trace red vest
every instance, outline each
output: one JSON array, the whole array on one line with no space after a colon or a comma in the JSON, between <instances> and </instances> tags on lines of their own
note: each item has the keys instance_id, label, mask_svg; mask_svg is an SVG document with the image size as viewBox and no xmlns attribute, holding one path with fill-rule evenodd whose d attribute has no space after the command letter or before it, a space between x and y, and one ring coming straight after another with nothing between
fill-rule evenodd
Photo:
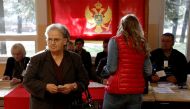
<instances>
[{"instance_id":1,"label":"red vest","mask_svg":"<svg viewBox=\"0 0 190 109\"><path fill-rule=\"evenodd\" d=\"M145 84L143 73L144 65L144 61L145 57L144 52L137 51L137 50L132 47L132 43L130 40L127 46L126 42L123 36L118 36L120 37L114 37L117 43L118 49L118 64L116 72L108 78L106 89L108 93L119 94L142 94L144 90Z\"/></svg>"}]
</instances>

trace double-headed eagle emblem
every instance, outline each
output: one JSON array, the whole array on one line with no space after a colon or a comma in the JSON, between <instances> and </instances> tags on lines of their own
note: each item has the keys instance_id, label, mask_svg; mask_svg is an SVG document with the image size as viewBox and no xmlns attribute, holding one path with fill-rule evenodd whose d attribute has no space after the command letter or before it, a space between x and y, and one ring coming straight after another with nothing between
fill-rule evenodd
<instances>
[{"instance_id":1,"label":"double-headed eagle emblem","mask_svg":"<svg viewBox=\"0 0 190 109\"><path fill-rule=\"evenodd\" d=\"M96 6L90 10L88 5L85 10L85 16L87 20L87 26L85 26L89 29L95 28L95 30L93 30L97 33L99 33L103 32L103 30L104 28L107 32L109 29L109 25L111 21L112 17L112 12L109 6L108 7L106 11L104 10L106 9L102 8L102 4L98 1L94 6Z\"/></svg>"}]
</instances>

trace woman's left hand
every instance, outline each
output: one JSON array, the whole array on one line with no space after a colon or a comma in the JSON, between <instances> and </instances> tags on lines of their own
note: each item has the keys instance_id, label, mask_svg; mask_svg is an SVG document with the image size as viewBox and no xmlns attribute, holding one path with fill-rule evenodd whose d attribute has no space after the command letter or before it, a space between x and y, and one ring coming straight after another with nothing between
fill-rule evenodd
<instances>
[{"instance_id":1,"label":"woman's left hand","mask_svg":"<svg viewBox=\"0 0 190 109\"><path fill-rule=\"evenodd\" d=\"M65 93L63 94L68 94L72 91L76 89L75 85L76 87L76 83L67 83L69 84L59 85L58 88L58 92Z\"/></svg>"}]
</instances>

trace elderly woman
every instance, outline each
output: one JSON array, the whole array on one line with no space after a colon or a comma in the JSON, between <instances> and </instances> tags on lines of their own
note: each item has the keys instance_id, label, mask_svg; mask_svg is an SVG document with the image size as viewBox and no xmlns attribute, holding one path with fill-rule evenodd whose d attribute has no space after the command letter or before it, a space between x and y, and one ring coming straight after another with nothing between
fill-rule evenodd
<instances>
[{"instance_id":1,"label":"elderly woman","mask_svg":"<svg viewBox=\"0 0 190 109\"><path fill-rule=\"evenodd\" d=\"M26 52L24 46L20 43L16 43L12 46L11 51L12 57L9 57L7 60L6 66L3 78L3 80L11 80L20 81L18 82L22 81L23 77L22 75L26 68L28 61L29 63L30 58L25 56L26 54Z\"/></svg>"},{"instance_id":2,"label":"elderly woman","mask_svg":"<svg viewBox=\"0 0 190 109\"><path fill-rule=\"evenodd\" d=\"M65 50L65 46L69 40L70 35L67 29L64 25L58 24L50 24L46 29L45 35L48 48L47 50L42 51L38 53L34 56L32 57L26 70L26 74L24 77L23 83L24 87L28 90L29 93L31 93L31 105L30 109L73 109L72 104L75 100L77 98L81 99L82 97L82 93L89 83L89 81L87 73L83 65L82 66L82 61L79 55L73 52L72 52ZM76 109L81 109L77 107L76 107Z\"/></svg>"}]
</instances>

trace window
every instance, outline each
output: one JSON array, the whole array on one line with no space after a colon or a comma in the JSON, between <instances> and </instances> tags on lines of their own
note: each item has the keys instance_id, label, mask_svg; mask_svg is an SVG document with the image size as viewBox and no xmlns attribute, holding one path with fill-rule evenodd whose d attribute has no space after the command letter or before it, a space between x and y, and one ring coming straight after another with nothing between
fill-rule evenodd
<instances>
[{"instance_id":1,"label":"window","mask_svg":"<svg viewBox=\"0 0 190 109\"><path fill-rule=\"evenodd\" d=\"M190 0L165 0L165 11L164 22L164 26L163 33L169 32L174 34L176 36L174 48L179 50L181 52L186 55L187 47L186 48L188 37L187 38L188 34L189 22L190 4Z\"/></svg>"},{"instance_id":2,"label":"window","mask_svg":"<svg viewBox=\"0 0 190 109\"><path fill-rule=\"evenodd\" d=\"M25 55L29 56L33 55L35 52L35 43L37 35L36 30L36 19L35 4L35 0L0 0L0 43L0 57L3 57L0 61L9 56L11 56L10 51L10 49L14 43L18 43L19 42L23 44L26 49L27 54Z\"/></svg>"},{"instance_id":3,"label":"window","mask_svg":"<svg viewBox=\"0 0 190 109\"><path fill-rule=\"evenodd\" d=\"M97 53L103 51L103 47L102 43L103 45L103 41L85 41L84 45L84 49L86 49L89 53L90 51L91 57L96 57Z\"/></svg>"}]
</instances>

